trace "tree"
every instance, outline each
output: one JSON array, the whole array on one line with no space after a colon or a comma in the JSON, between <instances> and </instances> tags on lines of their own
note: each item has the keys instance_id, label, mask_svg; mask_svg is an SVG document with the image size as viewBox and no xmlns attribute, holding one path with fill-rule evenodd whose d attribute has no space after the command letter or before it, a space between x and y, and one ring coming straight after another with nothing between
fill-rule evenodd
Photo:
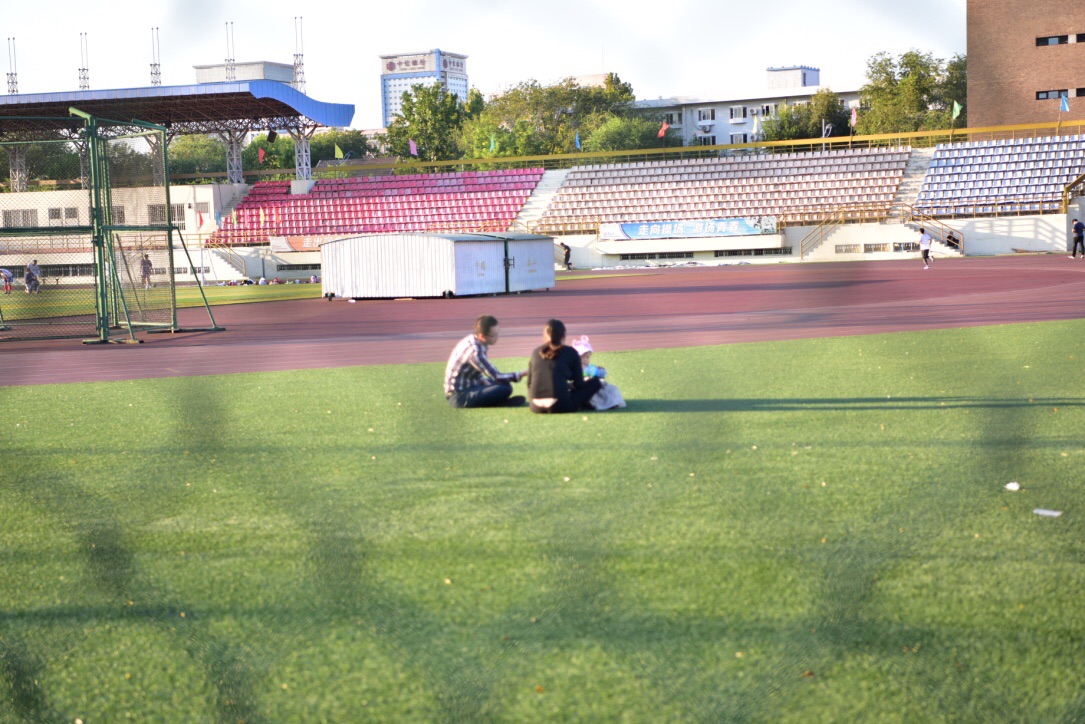
<instances>
[{"instance_id":1,"label":"tree","mask_svg":"<svg viewBox=\"0 0 1085 724\"><path fill-rule=\"evenodd\" d=\"M809 138L810 115L807 105L790 105L783 103L777 107L775 115L767 118L761 124L761 139L767 141L790 140Z\"/></svg>"},{"instance_id":2,"label":"tree","mask_svg":"<svg viewBox=\"0 0 1085 724\"><path fill-rule=\"evenodd\" d=\"M808 103L793 105L784 104L778 107L775 116L764 120L761 131L761 139L770 141L820 138L823 134L823 125L829 136L840 136L849 134L849 114L841 97L826 87L816 92Z\"/></svg>"},{"instance_id":3,"label":"tree","mask_svg":"<svg viewBox=\"0 0 1085 724\"><path fill-rule=\"evenodd\" d=\"M658 136L662 121L654 118L613 116L607 120L593 132L582 145L585 152L633 150L658 147L666 142L667 146L681 146L682 142L675 132L668 129L662 141Z\"/></svg>"},{"instance_id":4,"label":"tree","mask_svg":"<svg viewBox=\"0 0 1085 724\"><path fill-rule=\"evenodd\" d=\"M332 129L316 135L311 139L310 146L311 159L314 166L320 161L334 160L336 145L343 153L344 158L364 158L375 154L375 150L361 131Z\"/></svg>"},{"instance_id":5,"label":"tree","mask_svg":"<svg viewBox=\"0 0 1085 724\"><path fill-rule=\"evenodd\" d=\"M600 87L582 87L570 78L546 87L533 80L523 82L490 100L479 114L465 123L462 137L465 154L472 157L482 157L570 153L576 151L576 139L579 134L582 148L594 132L614 117L634 117L632 103L635 98L632 87L612 72ZM490 150L492 138L494 150Z\"/></svg>"},{"instance_id":6,"label":"tree","mask_svg":"<svg viewBox=\"0 0 1085 724\"><path fill-rule=\"evenodd\" d=\"M289 169L295 167L295 155L293 139L287 133L282 133L270 144L267 139L267 134L258 136L242 151L242 162L245 169ZM259 159L259 149L265 150L264 159L262 164Z\"/></svg>"},{"instance_id":7,"label":"tree","mask_svg":"<svg viewBox=\"0 0 1085 724\"><path fill-rule=\"evenodd\" d=\"M929 53L911 50L895 58L886 53L878 53L868 61L867 82L860 90L861 109L857 131L862 134L897 133L949 127L954 100L963 103L966 94L965 61L964 56L956 56L948 64Z\"/></svg>"},{"instance_id":8,"label":"tree","mask_svg":"<svg viewBox=\"0 0 1085 724\"><path fill-rule=\"evenodd\" d=\"M169 147L169 160L171 174L189 174L226 172L226 145L219 137L211 135L182 135L174 138Z\"/></svg>"},{"instance_id":9,"label":"tree","mask_svg":"<svg viewBox=\"0 0 1085 724\"><path fill-rule=\"evenodd\" d=\"M406 159L411 159L410 142L415 141L419 160L434 161L454 159L460 156L459 141L463 124L467 114L464 104L455 95L448 92L439 84L423 85L419 84L403 94L401 112L387 129L387 145L393 155Z\"/></svg>"},{"instance_id":10,"label":"tree","mask_svg":"<svg viewBox=\"0 0 1085 724\"><path fill-rule=\"evenodd\" d=\"M808 118L810 137L821 137L823 127L827 132L828 137L849 135L849 127L850 115L839 95L824 87L813 95L808 106Z\"/></svg>"}]
</instances>

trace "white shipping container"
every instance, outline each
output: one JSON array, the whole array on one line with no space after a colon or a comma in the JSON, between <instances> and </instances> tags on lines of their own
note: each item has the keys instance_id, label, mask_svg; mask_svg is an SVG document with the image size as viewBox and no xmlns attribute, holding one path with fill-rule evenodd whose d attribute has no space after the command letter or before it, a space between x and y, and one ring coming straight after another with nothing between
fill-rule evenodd
<instances>
[{"instance_id":1,"label":"white shipping container","mask_svg":"<svg viewBox=\"0 0 1085 724\"><path fill-rule=\"evenodd\" d=\"M350 298L384 298L457 296L491 294L552 288L555 282L553 263L553 241L550 237L522 234L385 234L354 237L332 241L321 245L323 292Z\"/></svg>"}]
</instances>

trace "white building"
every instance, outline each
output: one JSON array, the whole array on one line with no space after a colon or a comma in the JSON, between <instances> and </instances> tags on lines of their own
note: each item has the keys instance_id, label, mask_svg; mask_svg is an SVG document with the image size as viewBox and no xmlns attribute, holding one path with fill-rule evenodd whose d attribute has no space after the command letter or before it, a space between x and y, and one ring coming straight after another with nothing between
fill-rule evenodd
<instances>
[{"instance_id":1,"label":"white building","mask_svg":"<svg viewBox=\"0 0 1085 724\"><path fill-rule=\"evenodd\" d=\"M681 134L684 145L718 145L746 143L758 140L761 119L774 116L780 104L799 105L806 103L821 89L819 69L807 66L792 66L779 68L768 68L767 92L762 96L730 99L677 97L635 101L634 107L659 113L670 127ZM859 90L841 92L836 90L847 108L857 108L859 104Z\"/></svg>"},{"instance_id":2,"label":"white building","mask_svg":"<svg viewBox=\"0 0 1085 724\"><path fill-rule=\"evenodd\" d=\"M237 62L234 67L235 73L234 80L239 81L264 80L272 80L291 85L295 82L294 65L267 61L255 61L253 62ZM196 71L198 84L222 82L227 82L227 70L226 63L221 64L199 65L193 66Z\"/></svg>"},{"instance_id":3,"label":"white building","mask_svg":"<svg viewBox=\"0 0 1085 724\"><path fill-rule=\"evenodd\" d=\"M446 91L459 97L461 101L466 102L469 88L466 70L466 55L445 52L435 49L426 52L386 55L381 56L382 119L385 127L390 126L395 116L400 115L402 94L410 91L412 86L439 83Z\"/></svg>"}]
</instances>

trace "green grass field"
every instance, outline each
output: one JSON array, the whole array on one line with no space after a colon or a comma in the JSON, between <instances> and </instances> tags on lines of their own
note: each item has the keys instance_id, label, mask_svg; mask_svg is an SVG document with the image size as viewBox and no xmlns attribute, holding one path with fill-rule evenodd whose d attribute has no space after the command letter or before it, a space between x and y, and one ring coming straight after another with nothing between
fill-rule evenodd
<instances>
[{"instance_id":1,"label":"green grass field","mask_svg":"<svg viewBox=\"0 0 1085 724\"><path fill-rule=\"evenodd\" d=\"M439 391L443 365L432 364L0 389L4 412L0 430L0 721L58 721L586 721L1081 721L1085 716L1080 654L1085 646L1085 496L1084 321L597 355L630 402L625 411L541 418L521 409L450 411ZM1065 511L1057 519L1035 515L1036 507Z\"/></svg>"},{"instance_id":2,"label":"green grass field","mask_svg":"<svg viewBox=\"0 0 1085 724\"><path fill-rule=\"evenodd\" d=\"M61 317L73 315L94 315L94 289L85 288L46 286L41 294L26 295L21 286L16 286L11 295L0 296L0 312L7 321ZM209 285L204 287L204 293L212 306L243 303L320 298L323 293L321 284L304 284L256 285L228 287ZM177 308L202 307L204 302L198 287L190 285L177 287ZM628 274L595 274L575 273L557 275L557 281L572 281L619 276L632 276ZM150 292L156 299L156 305L167 304L168 297L160 297L168 287L157 287Z\"/></svg>"}]
</instances>

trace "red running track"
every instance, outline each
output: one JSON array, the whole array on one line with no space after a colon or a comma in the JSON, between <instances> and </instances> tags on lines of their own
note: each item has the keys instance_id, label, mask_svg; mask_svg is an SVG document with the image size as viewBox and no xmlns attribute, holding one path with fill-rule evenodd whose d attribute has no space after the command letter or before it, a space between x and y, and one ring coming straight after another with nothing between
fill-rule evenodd
<instances>
[{"instance_id":1,"label":"red running track","mask_svg":"<svg viewBox=\"0 0 1085 724\"><path fill-rule=\"evenodd\" d=\"M214 308L215 320L228 331L143 336L145 344L84 346L77 340L0 342L0 386L6 386L319 368L394 363L444 361L457 339L468 333L477 315L491 313L501 321L501 340L490 353L495 357L527 357L540 340L543 323L552 316L564 320L571 336L590 335L597 349L610 351L863 334L1085 318L1085 260L1025 255L987 258L940 259L929 272L917 261L755 265L648 270L567 281L550 291L498 297L357 302L314 300L233 305ZM206 326L206 311L181 311L181 325Z\"/></svg>"}]
</instances>

